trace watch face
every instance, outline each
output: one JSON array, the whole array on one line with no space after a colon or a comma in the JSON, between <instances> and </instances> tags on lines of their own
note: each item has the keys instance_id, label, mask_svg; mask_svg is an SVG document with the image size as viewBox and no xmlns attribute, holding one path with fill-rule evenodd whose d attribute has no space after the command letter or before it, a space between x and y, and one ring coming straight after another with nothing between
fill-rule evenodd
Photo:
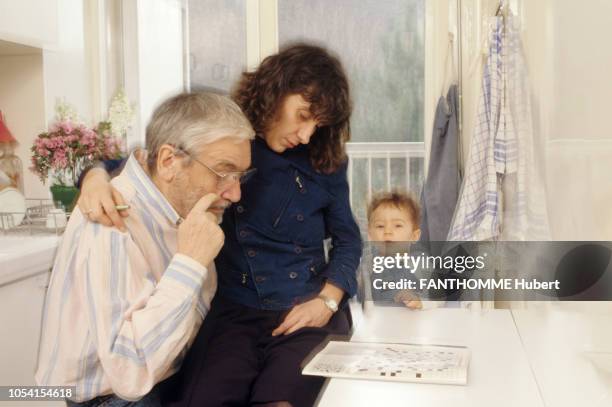
<instances>
[{"instance_id":1,"label":"watch face","mask_svg":"<svg viewBox=\"0 0 612 407\"><path fill-rule=\"evenodd\" d=\"M338 309L338 303L334 300L323 295L319 295L318 298L322 299L324 303L332 312L336 312Z\"/></svg>"},{"instance_id":2,"label":"watch face","mask_svg":"<svg viewBox=\"0 0 612 407\"><path fill-rule=\"evenodd\" d=\"M326 302L327 306L333 311L336 312L338 308L338 305L336 301L332 299L328 299Z\"/></svg>"}]
</instances>

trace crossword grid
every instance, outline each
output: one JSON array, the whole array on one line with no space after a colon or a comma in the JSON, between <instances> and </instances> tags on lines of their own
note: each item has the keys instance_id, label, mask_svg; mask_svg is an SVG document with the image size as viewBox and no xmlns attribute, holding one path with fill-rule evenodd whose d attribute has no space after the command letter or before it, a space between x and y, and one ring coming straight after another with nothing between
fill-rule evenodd
<instances>
[{"instance_id":1,"label":"crossword grid","mask_svg":"<svg viewBox=\"0 0 612 407\"><path fill-rule=\"evenodd\" d=\"M446 384L467 384L467 369L469 358L469 350L464 347L452 347L448 346L370 343L340 342L331 341L323 350L317 354L303 370L303 374L343 378Z\"/></svg>"}]
</instances>

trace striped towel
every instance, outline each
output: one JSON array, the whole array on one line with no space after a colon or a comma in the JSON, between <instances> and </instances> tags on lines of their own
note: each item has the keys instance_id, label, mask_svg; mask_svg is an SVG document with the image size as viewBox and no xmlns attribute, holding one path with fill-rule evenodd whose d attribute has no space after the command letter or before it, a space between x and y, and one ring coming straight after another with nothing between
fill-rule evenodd
<instances>
[{"instance_id":1,"label":"striped towel","mask_svg":"<svg viewBox=\"0 0 612 407\"><path fill-rule=\"evenodd\" d=\"M515 17L492 17L492 29L489 39L489 53L483 72L477 122L471 142L469 159L466 164L465 176L449 235L448 240L461 241L494 239L511 240L547 240L549 235L545 196L541 175L535 156L533 142L534 138L528 77Z\"/></svg>"}]
</instances>

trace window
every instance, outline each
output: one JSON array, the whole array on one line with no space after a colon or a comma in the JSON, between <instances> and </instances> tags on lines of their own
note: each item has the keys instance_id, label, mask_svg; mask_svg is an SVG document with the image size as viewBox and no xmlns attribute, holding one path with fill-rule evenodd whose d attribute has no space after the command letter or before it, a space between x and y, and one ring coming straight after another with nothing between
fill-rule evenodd
<instances>
[{"instance_id":1,"label":"window","mask_svg":"<svg viewBox=\"0 0 612 407\"><path fill-rule=\"evenodd\" d=\"M190 82L191 89L210 88L228 92L237 81L246 66L246 0L190 0L188 5L189 35L189 60Z\"/></svg>"},{"instance_id":2,"label":"window","mask_svg":"<svg viewBox=\"0 0 612 407\"><path fill-rule=\"evenodd\" d=\"M364 0L357 2L353 0L278 0L278 37L281 46L294 41L306 40L319 42L339 55L349 77L355 105L351 126L354 142L398 142L423 141L424 45L424 0L398 0L394 1Z\"/></svg>"},{"instance_id":3,"label":"window","mask_svg":"<svg viewBox=\"0 0 612 407\"><path fill-rule=\"evenodd\" d=\"M278 0L278 35L280 46L302 40L319 42L339 56L349 77L354 105L351 122L352 142L349 147L351 195L353 209L361 225L365 225L366 207L373 193L398 188L410 190L415 195L419 195L424 174L424 46L425 0L362 0L358 2L351 0Z\"/></svg>"},{"instance_id":4,"label":"window","mask_svg":"<svg viewBox=\"0 0 612 407\"><path fill-rule=\"evenodd\" d=\"M350 157L349 176L353 209L361 225L365 226L366 205L374 193L395 188L406 189L419 196L424 175L425 37L425 0L273 0L231 0L189 0L190 68L192 88L211 87L228 91L238 78L247 63L247 55L265 57L263 50L272 50L289 43L300 40L319 43L338 55L347 71L351 87L354 109L351 122L352 139L347 149ZM254 65L251 56L247 65Z\"/></svg>"}]
</instances>

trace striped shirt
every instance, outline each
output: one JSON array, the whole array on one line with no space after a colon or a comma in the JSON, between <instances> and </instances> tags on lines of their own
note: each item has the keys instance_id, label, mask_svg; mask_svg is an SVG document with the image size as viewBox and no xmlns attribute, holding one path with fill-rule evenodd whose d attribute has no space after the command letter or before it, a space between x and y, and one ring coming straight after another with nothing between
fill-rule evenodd
<instances>
[{"instance_id":1,"label":"striped shirt","mask_svg":"<svg viewBox=\"0 0 612 407\"><path fill-rule=\"evenodd\" d=\"M101 395L114 394L126 400L137 400L149 392L155 384L174 373L209 309L217 285L215 268L206 268L188 256L177 254L177 233L180 217L132 155L121 174L112 181L113 186L120 191L131 208L129 217L125 219L127 232L89 222L77 209L73 212L58 251L49 285L43 317L43 329L36 378L38 385L76 386L75 402L85 401Z\"/></svg>"}]
</instances>

